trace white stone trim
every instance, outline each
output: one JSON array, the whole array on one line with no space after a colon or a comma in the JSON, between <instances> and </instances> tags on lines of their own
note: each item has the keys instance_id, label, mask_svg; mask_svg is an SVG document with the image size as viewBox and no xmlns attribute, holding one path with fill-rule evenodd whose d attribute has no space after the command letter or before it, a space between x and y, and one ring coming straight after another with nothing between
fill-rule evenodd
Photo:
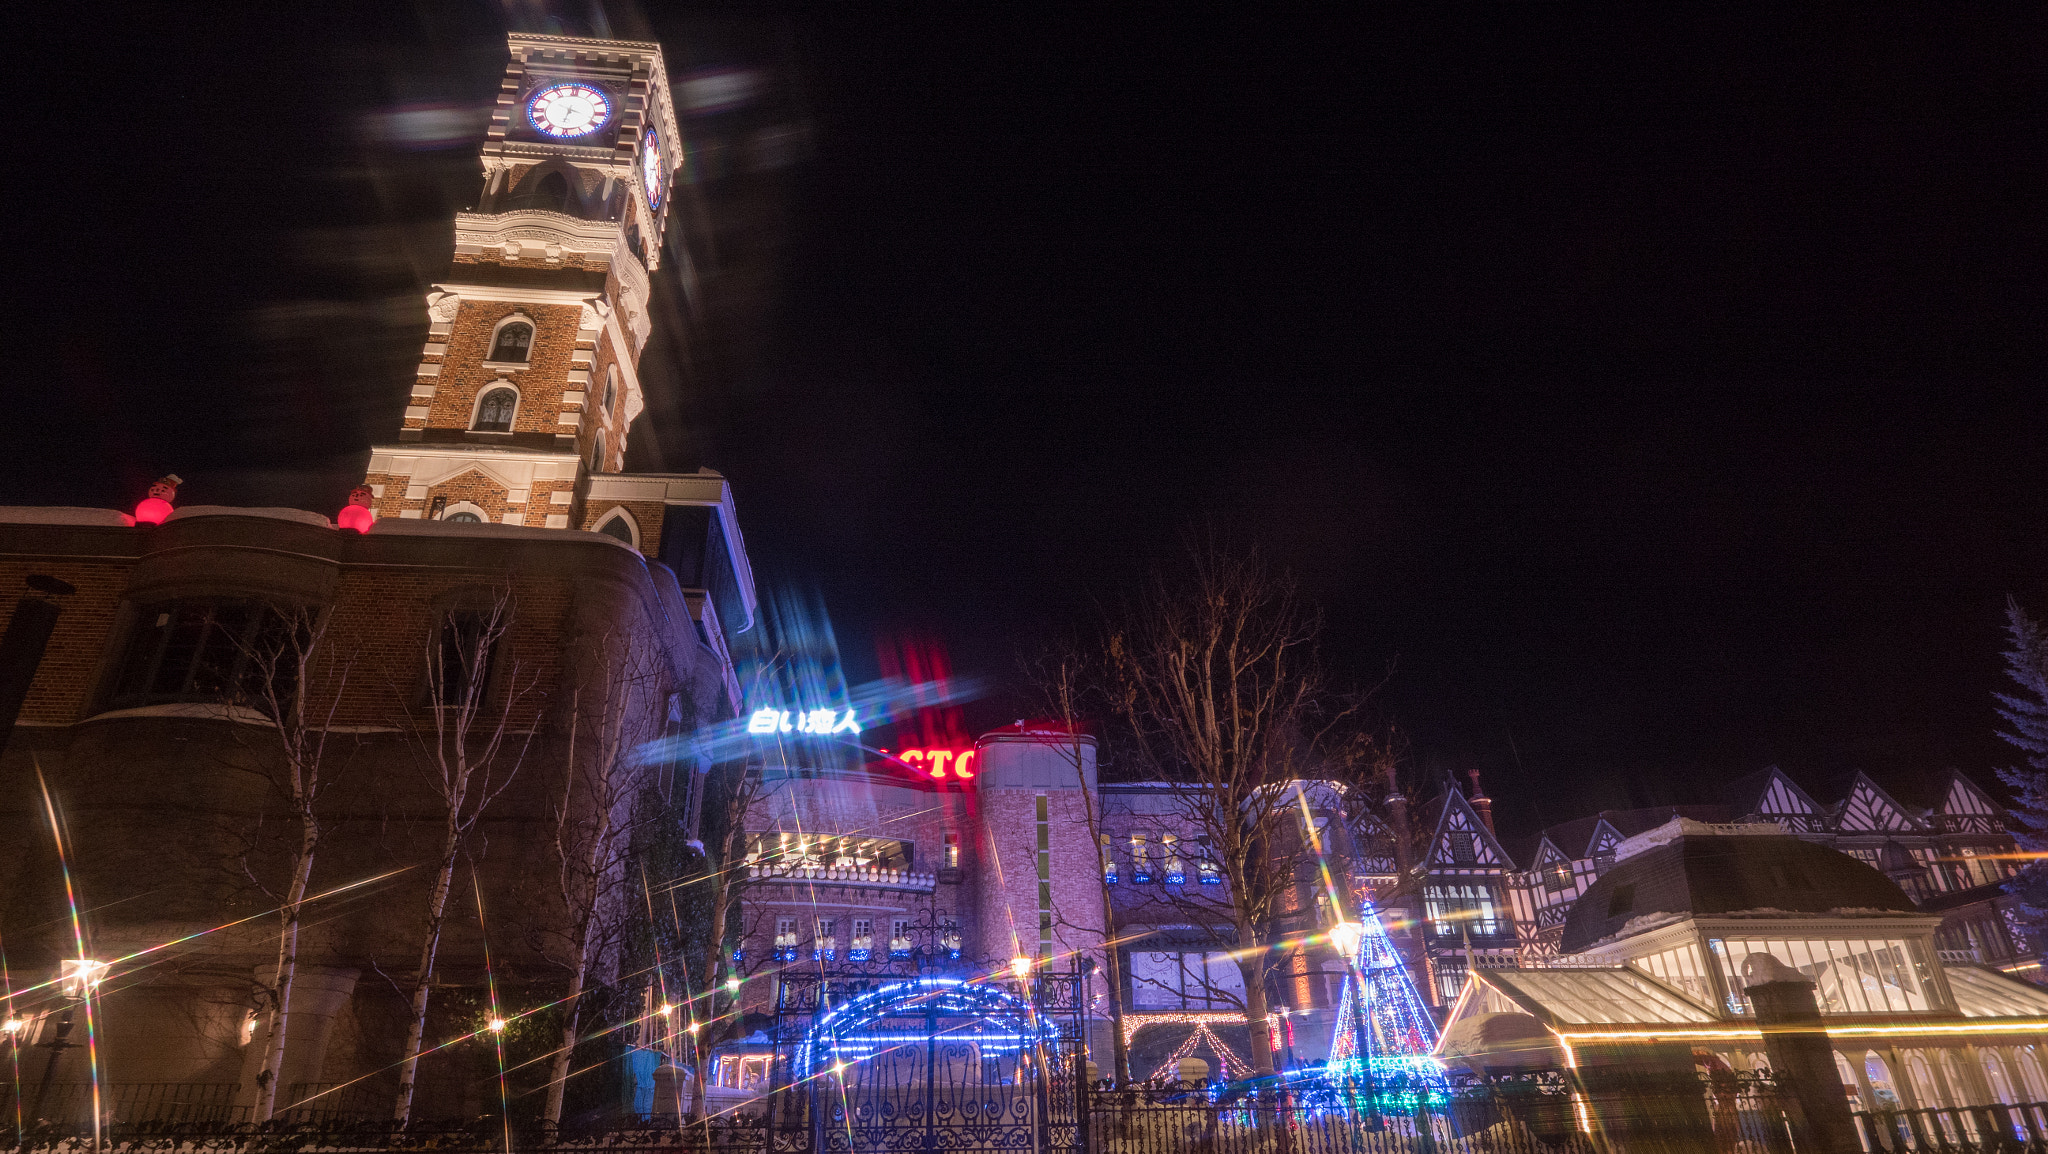
<instances>
[{"instance_id":1,"label":"white stone trim","mask_svg":"<svg viewBox=\"0 0 2048 1154\"><path fill-rule=\"evenodd\" d=\"M418 401L431 399L437 392L437 386L429 383L416 383L413 387L411 396L413 400Z\"/></svg>"},{"instance_id":2,"label":"white stone trim","mask_svg":"<svg viewBox=\"0 0 2048 1154\"><path fill-rule=\"evenodd\" d=\"M417 418L424 420L428 415L430 411L429 407L425 406L409 406L405 409L404 416L406 420Z\"/></svg>"},{"instance_id":3,"label":"white stone trim","mask_svg":"<svg viewBox=\"0 0 2048 1154\"><path fill-rule=\"evenodd\" d=\"M564 514L549 514L546 519L545 528L560 529L568 527L568 516Z\"/></svg>"},{"instance_id":4,"label":"white stone trim","mask_svg":"<svg viewBox=\"0 0 2048 1154\"><path fill-rule=\"evenodd\" d=\"M423 347L423 356L445 356L447 347L445 342L430 341Z\"/></svg>"},{"instance_id":5,"label":"white stone trim","mask_svg":"<svg viewBox=\"0 0 2048 1154\"><path fill-rule=\"evenodd\" d=\"M696 474L651 474L643 473L597 474L590 477L586 500L591 503L634 501L686 505L706 505L717 507L748 619L737 631L744 632L752 627L758 604L754 580L730 484L720 473L702 468Z\"/></svg>"},{"instance_id":6,"label":"white stone trim","mask_svg":"<svg viewBox=\"0 0 2048 1154\"><path fill-rule=\"evenodd\" d=\"M401 445L374 447L367 472L405 478L408 483L407 498L423 500L429 487L473 468L507 490L530 489L538 482L575 481L581 465L577 454L517 449L503 449L469 445L431 445L414 442Z\"/></svg>"},{"instance_id":7,"label":"white stone trim","mask_svg":"<svg viewBox=\"0 0 2048 1154\"><path fill-rule=\"evenodd\" d=\"M416 369L416 377L439 377L443 366L439 363L422 363Z\"/></svg>"},{"instance_id":8,"label":"white stone trim","mask_svg":"<svg viewBox=\"0 0 2048 1154\"><path fill-rule=\"evenodd\" d=\"M472 502L466 501L456 501L448 504L443 507L441 515L437 520L445 520L454 514L464 512L474 514L478 519L478 523L485 524L492 523L487 512Z\"/></svg>"},{"instance_id":9,"label":"white stone trim","mask_svg":"<svg viewBox=\"0 0 2048 1154\"><path fill-rule=\"evenodd\" d=\"M625 422L628 426L643 409L644 404L634 362L639 354L639 346L628 344L618 325L615 314L606 317L606 330L612 341L613 356L610 363L619 367L627 389ZM632 357L622 355L628 350L632 350Z\"/></svg>"},{"instance_id":10,"label":"white stone trim","mask_svg":"<svg viewBox=\"0 0 2048 1154\"><path fill-rule=\"evenodd\" d=\"M466 298L474 301L519 304L579 305L601 299L602 294L583 290L552 289L531 287L492 286L452 283L435 285L437 289L462 292Z\"/></svg>"}]
</instances>

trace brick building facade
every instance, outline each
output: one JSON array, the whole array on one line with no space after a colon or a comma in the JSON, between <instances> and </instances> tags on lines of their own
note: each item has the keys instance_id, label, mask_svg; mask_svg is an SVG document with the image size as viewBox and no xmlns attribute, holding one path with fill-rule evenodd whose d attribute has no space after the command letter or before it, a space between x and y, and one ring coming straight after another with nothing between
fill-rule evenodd
<instances>
[{"instance_id":1,"label":"brick building facade","mask_svg":"<svg viewBox=\"0 0 2048 1154\"><path fill-rule=\"evenodd\" d=\"M43 1113L60 1116L88 1076L86 1051L66 1040L88 1005L110 1117L249 1120L269 1082L280 1111L310 1097L309 1116L390 1117L426 917L448 822L445 794L429 786L435 747L486 760L488 782L460 848L438 953L413 1116L444 1119L486 1113L474 1035L490 978L540 1012L562 998L578 935L591 942L591 988L618 980L640 891L619 875L624 857L685 844L717 755L711 733L735 719L741 698L731 647L754 622L756 594L730 485L717 473L621 474L629 426L646 404L637 366L650 333L650 278L662 265L668 193L684 156L659 44L516 34L482 155L478 209L456 216L452 273L425 296L430 327L400 429L372 450L363 485L337 519L298 510L201 507L139 511L0 507L0 587L58 607L48 646L7 648L10 673L30 677L0 765L0 937L10 969L9 1012L26 1071L58 1088ZM282 700L317 701L332 763L305 916L280 1068L265 1070L280 939L274 912L291 859L292 812L273 786L278 727L261 705L280 677L251 655L317 622L323 675L284 686ZM557 885L578 830L609 836L580 906ZM84 950L104 979L89 1002L68 998L53 981ZM74 941L63 865L83 913Z\"/></svg>"}]
</instances>

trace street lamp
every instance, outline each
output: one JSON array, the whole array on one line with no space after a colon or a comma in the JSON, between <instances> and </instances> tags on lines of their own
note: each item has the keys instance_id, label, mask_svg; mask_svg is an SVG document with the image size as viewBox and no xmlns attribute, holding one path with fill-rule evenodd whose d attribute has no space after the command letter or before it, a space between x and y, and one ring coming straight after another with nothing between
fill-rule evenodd
<instances>
[{"instance_id":1,"label":"street lamp","mask_svg":"<svg viewBox=\"0 0 2048 1154\"><path fill-rule=\"evenodd\" d=\"M1346 983L1356 982L1357 992L1355 997L1340 1000L1340 1012L1344 1001L1352 1001L1355 1013L1347 1025L1354 1031L1354 1054L1365 1089L1367 1108L1372 1109L1376 1097L1364 1019L1367 1009L1365 1004L1366 988L1359 962L1365 928L1359 922L1340 921L1330 927L1327 935L1330 943L1346 961Z\"/></svg>"},{"instance_id":2,"label":"street lamp","mask_svg":"<svg viewBox=\"0 0 2048 1154\"><path fill-rule=\"evenodd\" d=\"M64 959L59 978L59 993L65 998L75 1000L83 999L95 993L105 976L109 963L88 959Z\"/></svg>"},{"instance_id":3,"label":"street lamp","mask_svg":"<svg viewBox=\"0 0 2048 1154\"><path fill-rule=\"evenodd\" d=\"M1013 976L1020 982L1027 980L1031 973L1034 964L1031 958L1021 954L1012 958L1009 967Z\"/></svg>"}]
</instances>

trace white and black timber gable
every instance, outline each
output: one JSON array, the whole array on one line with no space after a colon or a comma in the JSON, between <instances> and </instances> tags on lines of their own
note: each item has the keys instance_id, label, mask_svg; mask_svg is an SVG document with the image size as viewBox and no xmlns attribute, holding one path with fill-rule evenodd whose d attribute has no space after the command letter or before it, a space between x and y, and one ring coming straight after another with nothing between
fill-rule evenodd
<instances>
[{"instance_id":1,"label":"white and black timber gable","mask_svg":"<svg viewBox=\"0 0 2048 1154\"><path fill-rule=\"evenodd\" d=\"M1596 864L1596 868L1602 869L1611 864L1617 848L1624 839L1622 834L1611 824L1603 818L1596 823L1583 856Z\"/></svg>"},{"instance_id":2,"label":"white and black timber gable","mask_svg":"<svg viewBox=\"0 0 2048 1154\"><path fill-rule=\"evenodd\" d=\"M1737 784L1738 794L1735 807L1738 813L1775 821L1793 833L1815 833L1825 831L1826 815L1820 805L1777 766L1771 766Z\"/></svg>"},{"instance_id":3,"label":"white and black timber gable","mask_svg":"<svg viewBox=\"0 0 2048 1154\"><path fill-rule=\"evenodd\" d=\"M1513 868L1509 858L1491 832L1487 830L1461 792L1454 788L1446 789L1441 810L1428 852L1423 859L1424 868L1431 874L1464 871L1498 873Z\"/></svg>"},{"instance_id":4,"label":"white and black timber gable","mask_svg":"<svg viewBox=\"0 0 2048 1154\"><path fill-rule=\"evenodd\" d=\"M1926 826L1865 774L1858 771L1849 793L1837 810L1833 824L1836 831L1846 835L1868 834L1925 833Z\"/></svg>"},{"instance_id":5,"label":"white and black timber gable","mask_svg":"<svg viewBox=\"0 0 2048 1154\"><path fill-rule=\"evenodd\" d=\"M1983 790L1959 771L1951 770L1940 803L1931 816L1931 823L1943 832L1987 834L2002 838L2007 835L2003 811Z\"/></svg>"}]
</instances>

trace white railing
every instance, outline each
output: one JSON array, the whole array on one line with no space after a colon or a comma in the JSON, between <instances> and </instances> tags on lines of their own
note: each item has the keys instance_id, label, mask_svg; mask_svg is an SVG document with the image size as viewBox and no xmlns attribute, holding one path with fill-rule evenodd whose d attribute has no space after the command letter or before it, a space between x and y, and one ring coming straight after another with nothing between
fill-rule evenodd
<instances>
[{"instance_id":1,"label":"white railing","mask_svg":"<svg viewBox=\"0 0 2048 1154\"><path fill-rule=\"evenodd\" d=\"M759 881L791 881L913 890L928 892L934 889L936 882L935 874L879 867L785 865L770 863L754 863L749 866L751 879Z\"/></svg>"}]
</instances>

